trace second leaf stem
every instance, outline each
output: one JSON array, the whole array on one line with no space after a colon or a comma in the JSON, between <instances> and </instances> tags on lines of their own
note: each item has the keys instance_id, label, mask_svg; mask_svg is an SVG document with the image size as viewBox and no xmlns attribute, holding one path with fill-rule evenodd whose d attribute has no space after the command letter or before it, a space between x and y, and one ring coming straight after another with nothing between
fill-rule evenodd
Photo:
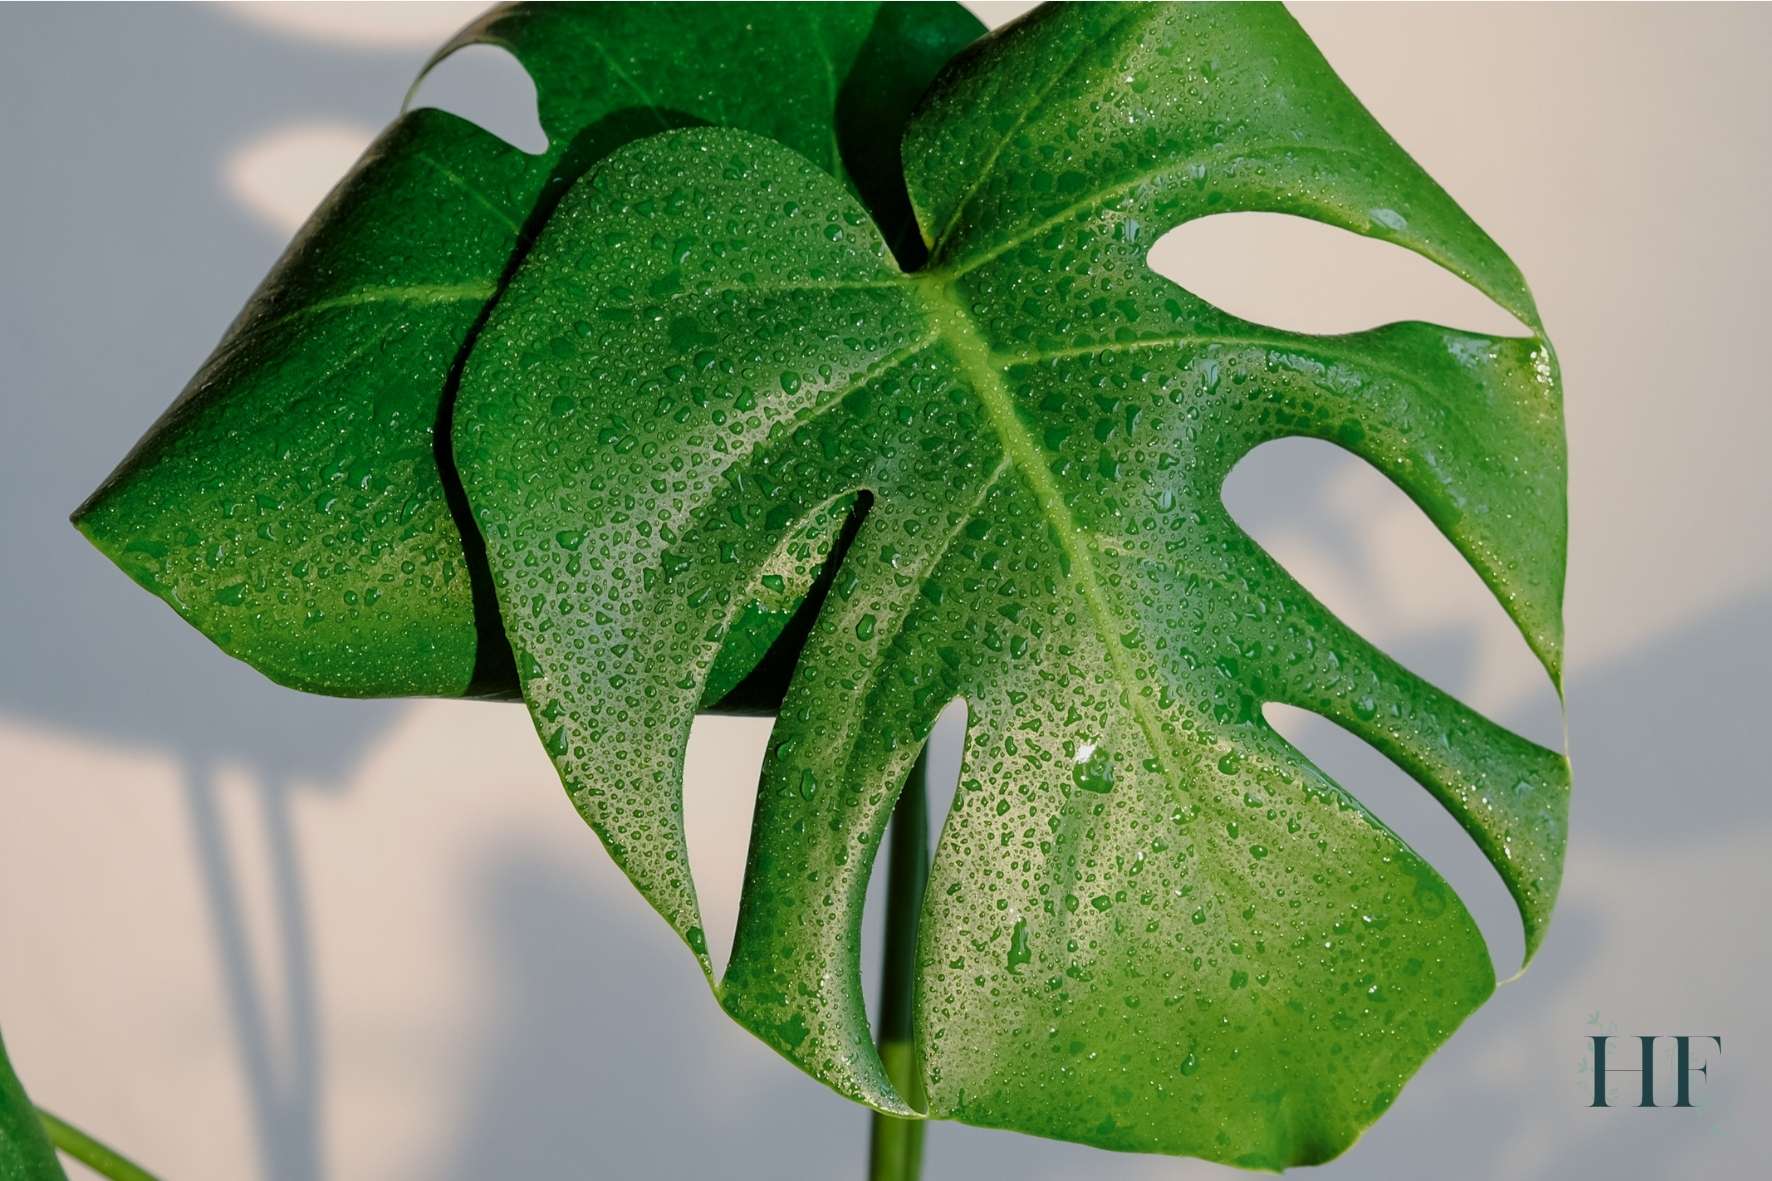
<instances>
[{"instance_id":1,"label":"second leaf stem","mask_svg":"<svg viewBox=\"0 0 1772 1181\"><path fill-rule=\"evenodd\" d=\"M912 1019L918 925L929 865L928 832L928 749L926 745L910 772L891 819L882 986L878 1035L879 1051L890 1081L908 1103L920 1109L925 1102L915 1058ZM925 1120L903 1119L876 1112L872 1114L868 1181L917 1181L921 1171Z\"/></svg>"}]
</instances>

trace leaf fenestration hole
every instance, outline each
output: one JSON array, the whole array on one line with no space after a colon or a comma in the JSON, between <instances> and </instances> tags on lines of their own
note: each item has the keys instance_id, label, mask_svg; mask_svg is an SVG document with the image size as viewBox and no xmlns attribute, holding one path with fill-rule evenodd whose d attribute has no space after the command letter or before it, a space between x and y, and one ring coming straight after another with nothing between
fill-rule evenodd
<instances>
[{"instance_id":1,"label":"leaf fenestration hole","mask_svg":"<svg viewBox=\"0 0 1772 1181\"><path fill-rule=\"evenodd\" d=\"M966 701L956 698L940 712L927 743L929 765L927 783L928 855L931 862L958 786L967 726ZM863 914L861 949L862 981L870 1029L878 1043L881 1017L881 977L884 954L888 869L891 842L894 838L890 827L873 863Z\"/></svg>"},{"instance_id":2,"label":"leaf fenestration hole","mask_svg":"<svg viewBox=\"0 0 1772 1181\"><path fill-rule=\"evenodd\" d=\"M1524 957L1524 929L1517 906L1498 872L1464 828L1417 782L1367 743L1317 714L1283 704L1266 703L1263 713L1269 724L1407 844L1446 881L1471 914L1488 947L1499 980L1506 980L1518 973Z\"/></svg>"},{"instance_id":3,"label":"leaf fenestration hole","mask_svg":"<svg viewBox=\"0 0 1772 1181\"><path fill-rule=\"evenodd\" d=\"M1257 324L1301 333L1341 334L1401 321L1425 321L1446 327L1501 336L1531 336L1520 321L1462 279L1409 249L1308 218L1279 213L1235 212L1197 218L1166 232L1153 246L1147 258L1152 269L1224 311Z\"/></svg>"},{"instance_id":4,"label":"leaf fenestration hole","mask_svg":"<svg viewBox=\"0 0 1772 1181\"><path fill-rule=\"evenodd\" d=\"M768 653L724 702L743 697L747 707L735 713L698 713L692 723L683 766L683 820L690 872L700 908L703 940L716 981L724 977L736 932L758 790L774 720L773 704L766 712L754 713L766 701L776 703L821 606L826 589L853 536L872 505L872 494L865 491L831 502L844 522L829 539L830 547L814 585ZM814 517L808 514L777 540L786 546Z\"/></svg>"},{"instance_id":5,"label":"leaf fenestration hole","mask_svg":"<svg viewBox=\"0 0 1772 1181\"><path fill-rule=\"evenodd\" d=\"M1553 685L1512 620L1478 574L1405 493L1366 461L1331 443L1309 438L1286 438L1262 444L1238 463L1225 482L1222 499L1236 523L1345 624L1404 666L1494 720L1543 745L1558 749L1563 745L1562 708Z\"/></svg>"},{"instance_id":6,"label":"leaf fenestration hole","mask_svg":"<svg viewBox=\"0 0 1772 1181\"><path fill-rule=\"evenodd\" d=\"M527 154L537 155L547 151L550 142L540 122L536 84L517 58L505 48L491 45L468 45L449 54L426 73L405 102L406 110L427 107L445 111L470 122Z\"/></svg>"},{"instance_id":7,"label":"leaf fenestration hole","mask_svg":"<svg viewBox=\"0 0 1772 1181\"><path fill-rule=\"evenodd\" d=\"M967 702L962 698L956 698L945 707L938 718L929 740L929 831L931 855L937 845L956 794L963 760L968 721Z\"/></svg>"},{"instance_id":8,"label":"leaf fenestration hole","mask_svg":"<svg viewBox=\"0 0 1772 1181\"><path fill-rule=\"evenodd\" d=\"M694 718L685 755L683 809L691 876L696 889L708 954L718 980L724 975L736 928L760 773L773 724L773 718L702 714Z\"/></svg>"}]
</instances>

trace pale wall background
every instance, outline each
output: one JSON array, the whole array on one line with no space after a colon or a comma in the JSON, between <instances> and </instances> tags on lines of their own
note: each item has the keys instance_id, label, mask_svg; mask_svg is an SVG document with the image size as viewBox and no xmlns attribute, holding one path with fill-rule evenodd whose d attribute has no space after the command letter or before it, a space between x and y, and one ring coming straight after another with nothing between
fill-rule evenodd
<instances>
[{"instance_id":1,"label":"pale wall background","mask_svg":"<svg viewBox=\"0 0 1772 1181\"><path fill-rule=\"evenodd\" d=\"M177 391L306 212L395 109L415 67L469 12L449 5L0 9L0 952L0 1021L33 1092L176 1180L858 1177L865 1120L721 1018L683 951L633 895L567 804L520 708L448 703L349 703L296 696L229 661L111 568L64 524L66 515ZM1772 186L1772 9L1691 7L1299 7L1296 14L1379 118L1517 259L1534 286L1566 369L1573 480L1569 701L1578 795L1563 906L1543 955L1430 1062L1387 1117L1325 1178L1754 1177L1768 1087L1768 850L1772 819L1761 741L1772 655L1766 344L1772 252L1764 201ZM1352 622L1427 675L1540 738L1558 736L1555 700L1503 616L1410 505L1374 474L1314 444L1259 453L1233 480L1231 500L1253 530ZM1407 315L1491 327L1500 314L1454 282L1385 249L1253 220L1165 243L1158 265L1242 313L1305 329L1353 328ZM1298 740L1450 873L1511 970L1520 936L1497 881L1425 795L1355 743L1306 725ZM763 722L704 723L692 745L688 810L711 929L730 928ZM1692 1112L1588 1111L1583 1038L1593 1031L1722 1033L1726 1046ZM929 1178L1228 1178L1213 1165L1107 1155L1000 1133L932 1127ZM524 96L466 64L427 94L520 126ZM1020 8L979 4L990 21Z\"/></svg>"}]
</instances>

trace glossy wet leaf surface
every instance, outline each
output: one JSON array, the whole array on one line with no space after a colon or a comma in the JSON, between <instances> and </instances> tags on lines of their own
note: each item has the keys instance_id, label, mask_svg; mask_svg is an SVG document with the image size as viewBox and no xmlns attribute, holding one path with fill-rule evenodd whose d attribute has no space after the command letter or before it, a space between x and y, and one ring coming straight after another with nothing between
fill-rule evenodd
<instances>
[{"instance_id":1,"label":"glossy wet leaf surface","mask_svg":"<svg viewBox=\"0 0 1772 1181\"><path fill-rule=\"evenodd\" d=\"M513 693L514 679L472 529L468 530L448 455L448 407L460 354L507 274L566 186L616 146L663 129L704 123L742 127L786 144L852 185L890 228L911 226L895 149L907 110L939 67L981 29L958 5L516 5L490 11L437 54L480 42L508 48L535 79L548 150L532 157L458 117L426 108L401 114L307 223L176 404L78 514L75 522L111 558L227 651L291 687L349 696ZM736 684L780 631L805 584L784 595L761 587L712 689ZM805 544L827 548L834 531L820 523Z\"/></svg>"},{"instance_id":2,"label":"glossy wet leaf surface","mask_svg":"<svg viewBox=\"0 0 1772 1181\"><path fill-rule=\"evenodd\" d=\"M1282 9L1096 5L1043 9L958 60L913 119L903 148L908 187L932 260L905 274L865 210L807 154L742 132L701 128L657 136L620 151L568 194L492 315L465 369L453 443L532 714L575 802L631 877L709 967L682 836L683 745L728 633L814 522L864 510L806 643L771 739L731 964L718 992L730 1013L811 1074L882 1110L909 1113L879 1064L860 995L858 936L867 878L897 791L941 708L963 697L969 722L959 788L937 848L922 917L915 1028L928 1114L1103 1145L1275 1167L1333 1157L1384 1111L1416 1068L1494 988L1494 969L1469 913L1432 869L1265 723L1262 704L1276 701L1324 714L1399 762L1461 820L1515 895L1532 952L1542 939L1560 876L1569 786L1565 759L1487 721L1352 635L1233 524L1219 497L1225 474L1259 443L1292 434L1326 438L1369 460L1411 496L1496 591L1553 677L1558 676L1565 521L1561 397L1549 344L1406 323L1344 337L1303 337L1232 319L1148 270L1146 250L1169 227L1214 212L1267 210L1301 214L1405 245L1450 268L1537 330L1538 316L1512 263L1369 118Z\"/></svg>"}]
</instances>

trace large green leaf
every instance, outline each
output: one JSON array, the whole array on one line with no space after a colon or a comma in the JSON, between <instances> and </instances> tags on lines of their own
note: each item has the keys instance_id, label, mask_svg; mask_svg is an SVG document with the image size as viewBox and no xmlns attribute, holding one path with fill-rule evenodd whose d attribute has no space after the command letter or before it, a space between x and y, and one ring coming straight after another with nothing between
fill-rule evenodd
<instances>
[{"instance_id":1,"label":"large green leaf","mask_svg":"<svg viewBox=\"0 0 1772 1181\"><path fill-rule=\"evenodd\" d=\"M36 1111L12 1069L3 1041L0 1041L0 1181L66 1181L65 1174Z\"/></svg>"},{"instance_id":2,"label":"large green leaf","mask_svg":"<svg viewBox=\"0 0 1772 1181\"><path fill-rule=\"evenodd\" d=\"M918 252L895 149L908 109L940 66L981 29L958 5L518 5L490 11L434 58L474 42L510 49L536 82L548 151L531 157L450 113L408 110L383 133L305 226L177 402L74 518L100 549L227 651L291 687L349 696L507 694L516 689L476 537L464 547L460 498L447 457L447 423L458 359L500 286L568 184L614 147L663 128L710 123L746 128L791 146L847 182ZM809 522L795 559L760 588L710 692L718 698L745 673L784 625L842 522Z\"/></svg>"},{"instance_id":3,"label":"large green leaf","mask_svg":"<svg viewBox=\"0 0 1772 1181\"><path fill-rule=\"evenodd\" d=\"M764 770L735 947L718 995L734 1016L807 1071L882 1111L913 1114L880 1066L863 1009L857 941L866 882L894 799L939 710L962 697L969 723L959 789L936 851L921 921L915 1029L928 1114L1098 1144L1275 1167L1333 1157L1390 1104L1407 1078L1496 985L1486 947L1464 906L1428 864L1266 724L1262 704L1277 701L1324 714L1395 759L1463 823L1514 893L1532 952L1541 942L1560 878L1568 787L1566 760L1478 716L1348 631L1230 520L1219 493L1231 466L1263 441L1298 434L1328 439L1369 460L1411 496L1492 586L1555 677L1565 539L1564 452L1556 364L1544 338L1492 338L1413 322L1335 338L1292 334L1233 319L1147 269L1156 236L1205 213L1258 209L1306 215L1402 244L1462 275L1538 331L1537 313L1513 264L1370 118L1280 7L1047 7L964 55L939 79L904 141L908 187L933 254L925 271L902 273L862 205L794 151L740 132L706 129L657 136L620 151L568 195L496 308L467 366L455 426L455 450L534 718L579 810L709 969L683 838L680 774L688 729L728 630L799 525L861 496L866 512L799 660Z\"/></svg>"}]
</instances>

